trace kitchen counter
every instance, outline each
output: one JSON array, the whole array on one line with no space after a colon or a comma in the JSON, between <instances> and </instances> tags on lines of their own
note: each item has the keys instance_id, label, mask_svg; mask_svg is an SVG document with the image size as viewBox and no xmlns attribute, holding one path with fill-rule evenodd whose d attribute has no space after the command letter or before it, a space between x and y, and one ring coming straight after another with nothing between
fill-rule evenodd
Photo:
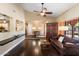
<instances>
[{"instance_id":1,"label":"kitchen counter","mask_svg":"<svg viewBox=\"0 0 79 59\"><path fill-rule=\"evenodd\" d=\"M2 46L0 46L0 56L4 56L6 54L11 50L14 48L25 39L25 36L21 36L23 37L18 38L15 40L6 44Z\"/></svg>"}]
</instances>

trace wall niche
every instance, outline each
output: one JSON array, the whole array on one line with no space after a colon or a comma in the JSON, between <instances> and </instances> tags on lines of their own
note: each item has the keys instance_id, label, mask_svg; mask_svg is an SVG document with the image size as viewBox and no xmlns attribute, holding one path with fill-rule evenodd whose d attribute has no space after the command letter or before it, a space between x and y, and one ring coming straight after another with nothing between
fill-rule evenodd
<instances>
[{"instance_id":1,"label":"wall niche","mask_svg":"<svg viewBox=\"0 0 79 59\"><path fill-rule=\"evenodd\" d=\"M23 22L22 21L16 20L16 31L23 31L24 26L23 28Z\"/></svg>"},{"instance_id":2,"label":"wall niche","mask_svg":"<svg viewBox=\"0 0 79 59\"><path fill-rule=\"evenodd\" d=\"M10 20L9 22L10 17L6 15L2 14L0 14L0 32L9 32L10 30Z\"/></svg>"}]
</instances>

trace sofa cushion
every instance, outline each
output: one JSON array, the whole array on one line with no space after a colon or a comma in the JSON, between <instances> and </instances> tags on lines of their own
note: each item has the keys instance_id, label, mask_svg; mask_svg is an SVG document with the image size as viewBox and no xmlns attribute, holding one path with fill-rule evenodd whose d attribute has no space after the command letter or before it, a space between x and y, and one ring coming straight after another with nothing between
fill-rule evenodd
<instances>
[{"instance_id":1,"label":"sofa cushion","mask_svg":"<svg viewBox=\"0 0 79 59\"><path fill-rule=\"evenodd\" d=\"M61 35L58 40L59 41L62 43L64 39L63 35L62 37Z\"/></svg>"}]
</instances>

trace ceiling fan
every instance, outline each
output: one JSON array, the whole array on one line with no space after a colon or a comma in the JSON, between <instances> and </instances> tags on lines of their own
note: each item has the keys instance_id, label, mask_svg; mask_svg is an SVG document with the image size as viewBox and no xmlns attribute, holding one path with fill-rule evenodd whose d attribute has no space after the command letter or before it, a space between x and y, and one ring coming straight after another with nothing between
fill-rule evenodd
<instances>
[{"instance_id":1,"label":"ceiling fan","mask_svg":"<svg viewBox=\"0 0 79 59\"><path fill-rule=\"evenodd\" d=\"M34 12L39 12L38 16L39 15L44 16L44 17L48 14L52 14L54 12L50 12L46 10L48 9L44 7L44 3L41 3L42 6L41 11L38 11L34 10Z\"/></svg>"}]
</instances>

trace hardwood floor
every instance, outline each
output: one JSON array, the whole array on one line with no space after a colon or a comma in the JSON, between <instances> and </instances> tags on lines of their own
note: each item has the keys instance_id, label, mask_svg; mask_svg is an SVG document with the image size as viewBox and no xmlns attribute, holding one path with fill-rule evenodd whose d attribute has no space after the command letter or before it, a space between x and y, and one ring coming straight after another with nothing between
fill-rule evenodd
<instances>
[{"instance_id":1,"label":"hardwood floor","mask_svg":"<svg viewBox=\"0 0 79 59\"><path fill-rule=\"evenodd\" d=\"M41 40L44 40L42 39L25 39L24 42L23 47L24 45L24 51L21 56L60 56L62 55L55 49L56 48L50 45L46 47L42 46L44 47L41 46ZM74 46L76 45L69 47L64 49L63 52L64 54L62 56L79 56L79 45Z\"/></svg>"},{"instance_id":2,"label":"hardwood floor","mask_svg":"<svg viewBox=\"0 0 79 59\"><path fill-rule=\"evenodd\" d=\"M39 43L40 41L40 39L36 40L32 39L25 39L24 44L25 42L24 47L24 55L31 56L35 56L42 55L41 52L41 48Z\"/></svg>"},{"instance_id":3,"label":"hardwood floor","mask_svg":"<svg viewBox=\"0 0 79 59\"><path fill-rule=\"evenodd\" d=\"M49 46L48 48L41 47L41 40L44 40L42 39L25 39L24 42L24 50L23 55L26 56L55 56L60 54L54 49L54 48Z\"/></svg>"}]
</instances>

